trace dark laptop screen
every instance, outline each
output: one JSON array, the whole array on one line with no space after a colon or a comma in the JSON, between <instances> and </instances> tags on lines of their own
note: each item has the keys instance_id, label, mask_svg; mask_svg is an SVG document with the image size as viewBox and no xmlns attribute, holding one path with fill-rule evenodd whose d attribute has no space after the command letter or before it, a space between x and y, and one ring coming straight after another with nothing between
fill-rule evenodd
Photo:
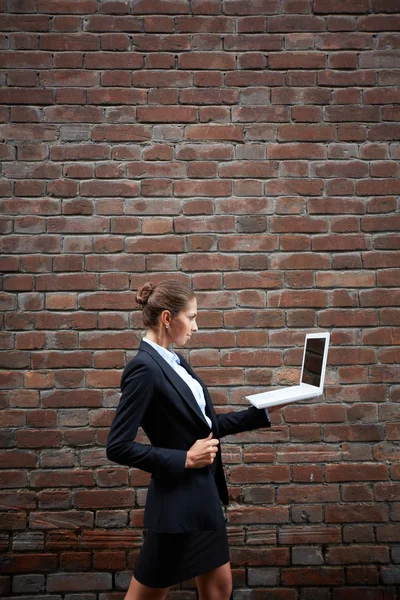
<instances>
[{"instance_id":1,"label":"dark laptop screen","mask_svg":"<svg viewBox=\"0 0 400 600\"><path fill-rule=\"evenodd\" d=\"M320 386L321 375L326 339L327 338L308 338L306 347L304 364L302 378L302 383L304 383L318 387Z\"/></svg>"}]
</instances>

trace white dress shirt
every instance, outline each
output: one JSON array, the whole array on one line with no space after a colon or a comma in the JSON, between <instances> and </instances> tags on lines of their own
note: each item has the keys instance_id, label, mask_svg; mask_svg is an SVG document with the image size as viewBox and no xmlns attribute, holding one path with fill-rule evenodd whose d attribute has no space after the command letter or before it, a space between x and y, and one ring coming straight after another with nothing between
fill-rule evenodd
<instances>
[{"instance_id":1,"label":"white dress shirt","mask_svg":"<svg viewBox=\"0 0 400 600\"><path fill-rule=\"evenodd\" d=\"M210 418L206 415L205 411L206 403L203 389L200 383L189 374L180 364L180 360L177 354L171 350L167 349L144 337L143 340L151 345L185 382L189 387L198 404L203 415L210 428L212 428L212 423Z\"/></svg>"}]
</instances>

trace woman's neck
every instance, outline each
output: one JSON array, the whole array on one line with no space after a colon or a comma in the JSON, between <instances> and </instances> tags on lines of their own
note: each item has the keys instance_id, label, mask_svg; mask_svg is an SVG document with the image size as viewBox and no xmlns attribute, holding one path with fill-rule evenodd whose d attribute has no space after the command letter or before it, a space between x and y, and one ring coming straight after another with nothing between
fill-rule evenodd
<instances>
[{"instance_id":1,"label":"woman's neck","mask_svg":"<svg viewBox=\"0 0 400 600\"><path fill-rule=\"evenodd\" d=\"M156 332L150 329L146 331L145 337L151 341L166 349L168 349L169 346L171 342L165 332Z\"/></svg>"}]
</instances>

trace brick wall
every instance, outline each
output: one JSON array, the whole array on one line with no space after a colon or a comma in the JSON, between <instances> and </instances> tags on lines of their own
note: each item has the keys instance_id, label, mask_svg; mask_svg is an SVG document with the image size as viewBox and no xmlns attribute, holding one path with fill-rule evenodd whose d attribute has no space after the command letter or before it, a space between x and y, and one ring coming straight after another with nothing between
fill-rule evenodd
<instances>
[{"instance_id":1,"label":"brick wall","mask_svg":"<svg viewBox=\"0 0 400 600\"><path fill-rule=\"evenodd\" d=\"M103 450L119 394L119 378L125 362L134 355L142 330L133 290L141 283L171 276L191 283L198 294L200 331L186 348L191 364L210 386L215 405L222 411L245 404L243 394L297 381L304 333L318 328L332 332L325 400L291 405L274 417L274 428L228 438L223 447L232 503L227 511L236 600L396 600L400 579L399 365L400 273L398 196L400 192L399 161L400 6L398 0L141 0L137 1L55 0L1 0L0 93L2 273L1 391L1 557L0 595L27 600L122 600L140 544L148 474L108 463ZM170 594L173 600L195 600L193 581Z\"/></svg>"}]
</instances>

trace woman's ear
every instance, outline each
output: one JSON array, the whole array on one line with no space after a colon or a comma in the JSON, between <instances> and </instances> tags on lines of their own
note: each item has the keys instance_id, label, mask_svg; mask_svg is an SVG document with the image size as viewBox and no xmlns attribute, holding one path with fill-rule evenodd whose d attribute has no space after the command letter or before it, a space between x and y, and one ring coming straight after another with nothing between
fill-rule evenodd
<instances>
[{"instance_id":1,"label":"woman's ear","mask_svg":"<svg viewBox=\"0 0 400 600\"><path fill-rule=\"evenodd\" d=\"M171 314L169 310L164 310L161 314L161 321L163 326L168 329L171 323Z\"/></svg>"}]
</instances>

